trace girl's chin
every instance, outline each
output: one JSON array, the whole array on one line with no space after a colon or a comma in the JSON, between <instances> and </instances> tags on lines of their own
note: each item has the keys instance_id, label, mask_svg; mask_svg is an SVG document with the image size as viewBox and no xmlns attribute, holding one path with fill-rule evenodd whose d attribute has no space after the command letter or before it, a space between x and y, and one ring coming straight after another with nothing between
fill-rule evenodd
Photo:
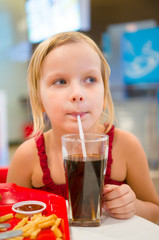
<instances>
[{"instance_id":1,"label":"girl's chin","mask_svg":"<svg viewBox=\"0 0 159 240\"><path fill-rule=\"evenodd\" d=\"M79 131L78 127L76 128L69 128L68 126L67 131L67 133L79 133Z\"/></svg>"},{"instance_id":2,"label":"girl's chin","mask_svg":"<svg viewBox=\"0 0 159 240\"><path fill-rule=\"evenodd\" d=\"M78 124L75 128L75 126L69 126L66 128L67 130L66 129L67 133L79 133L79 129ZM88 133L91 132L90 126L86 127L88 126L83 126L83 131L84 133Z\"/></svg>"}]
</instances>

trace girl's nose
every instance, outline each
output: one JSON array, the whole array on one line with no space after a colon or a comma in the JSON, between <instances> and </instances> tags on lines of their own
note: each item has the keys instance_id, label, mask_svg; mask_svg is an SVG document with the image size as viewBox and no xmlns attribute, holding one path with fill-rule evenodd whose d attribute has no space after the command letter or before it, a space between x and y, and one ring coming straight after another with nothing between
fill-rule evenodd
<instances>
[{"instance_id":1,"label":"girl's nose","mask_svg":"<svg viewBox=\"0 0 159 240\"><path fill-rule=\"evenodd\" d=\"M80 87L76 86L75 88L71 90L70 98L71 102L80 102L84 101L84 96L82 91Z\"/></svg>"},{"instance_id":2,"label":"girl's nose","mask_svg":"<svg viewBox=\"0 0 159 240\"><path fill-rule=\"evenodd\" d=\"M77 97L73 97L72 100L74 102L79 101L83 101L83 97L81 96L82 97L79 96L75 96Z\"/></svg>"}]
</instances>

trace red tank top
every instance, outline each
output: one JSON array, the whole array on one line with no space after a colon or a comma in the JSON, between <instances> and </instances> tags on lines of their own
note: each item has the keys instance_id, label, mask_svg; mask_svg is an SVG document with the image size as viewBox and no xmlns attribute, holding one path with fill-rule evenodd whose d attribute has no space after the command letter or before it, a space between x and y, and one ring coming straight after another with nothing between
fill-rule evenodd
<instances>
[{"instance_id":1,"label":"red tank top","mask_svg":"<svg viewBox=\"0 0 159 240\"><path fill-rule=\"evenodd\" d=\"M41 190L53 193L59 195L63 196L66 200L67 198L67 193L66 184L64 184L58 185L54 183L51 177L50 171L48 167L47 158L47 156L45 150L45 145L43 133L36 141L37 151L38 149L38 155L40 160L40 164L43 172L43 180L44 186L36 188L34 187L32 188L36 189ZM105 177L104 182L104 184L110 184L121 185L125 183L125 181L121 182L114 180L113 181L110 177L111 173L111 166L113 162L112 155L112 146L114 135L114 126L112 126L112 127L108 133L106 134L109 135L109 148L108 153L107 168Z\"/></svg>"}]
</instances>

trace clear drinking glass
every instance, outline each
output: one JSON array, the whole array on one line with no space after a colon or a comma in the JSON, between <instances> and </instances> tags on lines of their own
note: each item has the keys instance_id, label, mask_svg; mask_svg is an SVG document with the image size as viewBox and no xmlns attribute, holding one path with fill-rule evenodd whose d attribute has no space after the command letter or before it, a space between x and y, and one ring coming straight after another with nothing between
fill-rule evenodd
<instances>
[{"instance_id":1,"label":"clear drinking glass","mask_svg":"<svg viewBox=\"0 0 159 240\"><path fill-rule=\"evenodd\" d=\"M62 136L62 148L65 170L66 176L66 180L68 192L68 213L69 221L70 225L81 226L96 226L100 225L101 216L101 212L102 192L104 181L104 177L106 170L107 158L108 156L109 136L105 135L97 134L84 134L84 142L86 150L86 156L83 156L82 143L83 140L81 140L78 134L68 134Z\"/></svg>"}]
</instances>

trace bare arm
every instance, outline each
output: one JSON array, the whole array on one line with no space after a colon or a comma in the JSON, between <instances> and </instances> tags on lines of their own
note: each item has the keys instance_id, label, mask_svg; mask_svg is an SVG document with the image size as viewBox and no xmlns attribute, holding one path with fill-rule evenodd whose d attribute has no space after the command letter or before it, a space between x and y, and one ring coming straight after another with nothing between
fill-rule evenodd
<instances>
[{"instance_id":1,"label":"bare arm","mask_svg":"<svg viewBox=\"0 0 159 240\"><path fill-rule=\"evenodd\" d=\"M132 143L132 149L131 147L132 154L129 159L128 157L127 164L127 182L134 192L135 192L137 200L136 203L136 214L149 220L156 222L159 220L159 196L158 196L150 176L148 162L146 156L142 147L138 140L133 136L130 136L130 143Z\"/></svg>"},{"instance_id":2,"label":"bare arm","mask_svg":"<svg viewBox=\"0 0 159 240\"><path fill-rule=\"evenodd\" d=\"M29 140L25 142L16 150L16 151L12 160L10 164L8 173L7 178L7 182L10 183L14 183L20 186L31 188L32 187L31 180L33 168L35 151L33 150L34 148L34 144L33 140Z\"/></svg>"},{"instance_id":3,"label":"bare arm","mask_svg":"<svg viewBox=\"0 0 159 240\"><path fill-rule=\"evenodd\" d=\"M126 175L126 180L128 185L117 186L113 185L106 185L104 189L104 198L105 200L103 205L106 210L109 211L112 216L118 218L128 218L136 214L149 220L156 223L159 219L159 198L153 184L151 177L150 177L148 165L146 157L142 147L138 140L131 134L122 132L122 140L119 136L120 142L119 146L124 153L123 157L125 160L127 172Z\"/></svg>"}]
</instances>

